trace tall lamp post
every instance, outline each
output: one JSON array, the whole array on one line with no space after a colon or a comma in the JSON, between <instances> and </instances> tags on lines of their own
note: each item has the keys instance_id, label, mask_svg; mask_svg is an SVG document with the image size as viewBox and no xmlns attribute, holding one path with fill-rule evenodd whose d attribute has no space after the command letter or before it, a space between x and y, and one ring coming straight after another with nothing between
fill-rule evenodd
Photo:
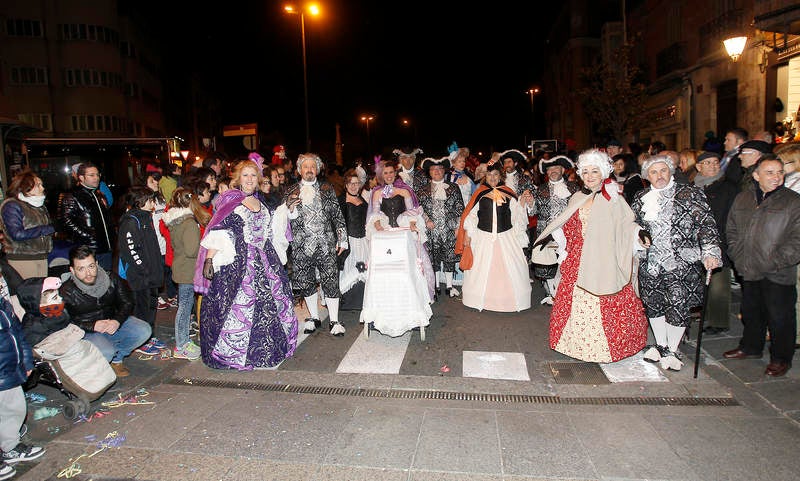
<instances>
[{"instance_id":1,"label":"tall lamp post","mask_svg":"<svg viewBox=\"0 0 800 481\"><path fill-rule=\"evenodd\" d=\"M371 151L370 128L369 129L370 122L376 118L372 115L362 115L361 118L361 122L365 122L368 148L368 154L371 155L372 151Z\"/></svg>"},{"instance_id":2,"label":"tall lamp post","mask_svg":"<svg viewBox=\"0 0 800 481\"><path fill-rule=\"evenodd\" d=\"M535 137L535 128L534 105L534 96L538 94L541 90L537 87L532 87L528 90L524 92L530 96L531 120L531 141L533 141Z\"/></svg>"},{"instance_id":3,"label":"tall lamp post","mask_svg":"<svg viewBox=\"0 0 800 481\"><path fill-rule=\"evenodd\" d=\"M401 123L405 128L409 128L409 127L413 129L413 141L414 145L418 145L417 133L417 129L416 124L407 119L402 119Z\"/></svg>"},{"instance_id":4,"label":"tall lamp post","mask_svg":"<svg viewBox=\"0 0 800 481\"><path fill-rule=\"evenodd\" d=\"M304 87L305 126L306 144L306 150L308 153L311 149L309 113L308 88L307 61L306 53L305 19L305 13L293 5L285 5L284 10L289 14L293 14L300 15L302 48L303 77ZM307 7L308 12L314 16L319 15L320 11L319 6L315 4L312 4Z\"/></svg>"}]
</instances>

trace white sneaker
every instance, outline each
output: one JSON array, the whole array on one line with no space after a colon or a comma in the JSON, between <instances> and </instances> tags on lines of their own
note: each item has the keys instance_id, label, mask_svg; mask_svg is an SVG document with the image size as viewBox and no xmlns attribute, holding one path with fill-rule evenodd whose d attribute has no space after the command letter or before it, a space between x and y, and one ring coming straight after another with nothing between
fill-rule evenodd
<instances>
[{"instance_id":1,"label":"white sneaker","mask_svg":"<svg viewBox=\"0 0 800 481\"><path fill-rule=\"evenodd\" d=\"M452 298L457 297L461 294L455 287L451 287L446 289L449 296L450 297Z\"/></svg>"},{"instance_id":2,"label":"white sneaker","mask_svg":"<svg viewBox=\"0 0 800 481\"><path fill-rule=\"evenodd\" d=\"M680 371L684 364L675 354L670 352L665 356L661 358L660 363L660 367L665 370Z\"/></svg>"},{"instance_id":3,"label":"white sneaker","mask_svg":"<svg viewBox=\"0 0 800 481\"><path fill-rule=\"evenodd\" d=\"M657 345L652 345L647 347L643 356L645 361L656 363L662 360L661 354L659 349Z\"/></svg>"},{"instance_id":4,"label":"white sneaker","mask_svg":"<svg viewBox=\"0 0 800 481\"><path fill-rule=\"evenodd\" d=\"M540 303L542 305L548 305L552 306L553 304L553 300L551 296L547 296L541 300Z\"/></svg>"},{"instance_id":5,"label":"white sneaker","mask_svg":"<svg viewBox=\"0 0 800 481\"><path fill-rule=\"evenodd\" d=\"M304 328L303 333L308 334L315 332L316 328L315 322L314 321L309 319L304 322Z\"/></svg>"}]
</instances>

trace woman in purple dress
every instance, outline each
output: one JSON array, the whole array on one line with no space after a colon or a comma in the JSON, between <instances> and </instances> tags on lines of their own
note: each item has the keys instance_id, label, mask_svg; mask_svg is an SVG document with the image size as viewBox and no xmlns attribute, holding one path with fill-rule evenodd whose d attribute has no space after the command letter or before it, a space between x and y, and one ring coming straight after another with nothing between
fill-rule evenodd
<instances>
[{"instance_id":1,"label":"woman in purple dress","mask_svg":"<svg viewBox=\"0 0 800 481\"><path fill-rule=\"evenodd\" d=\"M202 238L194 276L195 290L202 295L200 325L200 340L203 363L212 368L246 370L276 366L295 351L297 339L298 323L293 306L293 299L289 282L284 266L291 233L288 224L289 206L282 204L274 210L267 206L260 194L261 168L251 159L239 163L234 169L229 190L220 195L215 213Z\"/></svg>"}]
</instances>

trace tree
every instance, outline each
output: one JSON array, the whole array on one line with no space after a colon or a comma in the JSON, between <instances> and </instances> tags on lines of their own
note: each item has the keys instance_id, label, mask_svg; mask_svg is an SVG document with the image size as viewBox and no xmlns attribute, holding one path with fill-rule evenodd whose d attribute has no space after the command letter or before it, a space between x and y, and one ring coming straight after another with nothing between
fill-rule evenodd
<instances>
[{"instance_id":1,"label":"tree","mask_svg":"<svg viewBox=\"0 0 800 481\"><path fill-rule=\"evenodd\" d=\"M625 135L633 132L641 122L645 109L645 100L646 88L640 80L641 70L630 62L631 45L624 45L613 51L609 59L604 59L598 66L582 69L580 76L584 86L576 91L586 113L603 134L609 134L618 139L623 139Z\"/></svg>"}]
</instances>

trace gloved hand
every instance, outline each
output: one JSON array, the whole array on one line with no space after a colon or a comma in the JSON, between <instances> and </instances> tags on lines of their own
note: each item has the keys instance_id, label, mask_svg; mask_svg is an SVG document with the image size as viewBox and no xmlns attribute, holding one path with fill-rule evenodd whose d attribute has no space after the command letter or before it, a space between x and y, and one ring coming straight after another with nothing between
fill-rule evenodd
<instances>
[{"instance_id":1,"label":"gloved hand","mask_svg":"<svg viewBox=\"0 0 800 481\"><path fill-rule=\"evenodd\" d=\"M546 245L551 242L554 241L552 234L549 234L549 235L538 241L533 244L532 248L536 248L538 246L542 245L542 246Z\"/></svg>"},{"instance_id":2,"label":"gloved hand","mask_svg":"<svg viewBox=\"0 0 800 481\"><path fill-rule=\"evenodd\" d=\"M648 243L652 244L652 240L651 235L648 230L641 229L638 234L640 241L644 244L648 244Z\"/></svg>"},{"instance_id":3,"label":"gloved hand","mask_svg":"<svg viewBox=\"0 0 800 481\"><path fill-rule=\"evenodd\" d=\"M203 271L203 275L206 279L211 280L213 279L214 274L214 270L212 260L214 259L210 258L207 258L204 262Z\"/></svg>"}]
</instances>

